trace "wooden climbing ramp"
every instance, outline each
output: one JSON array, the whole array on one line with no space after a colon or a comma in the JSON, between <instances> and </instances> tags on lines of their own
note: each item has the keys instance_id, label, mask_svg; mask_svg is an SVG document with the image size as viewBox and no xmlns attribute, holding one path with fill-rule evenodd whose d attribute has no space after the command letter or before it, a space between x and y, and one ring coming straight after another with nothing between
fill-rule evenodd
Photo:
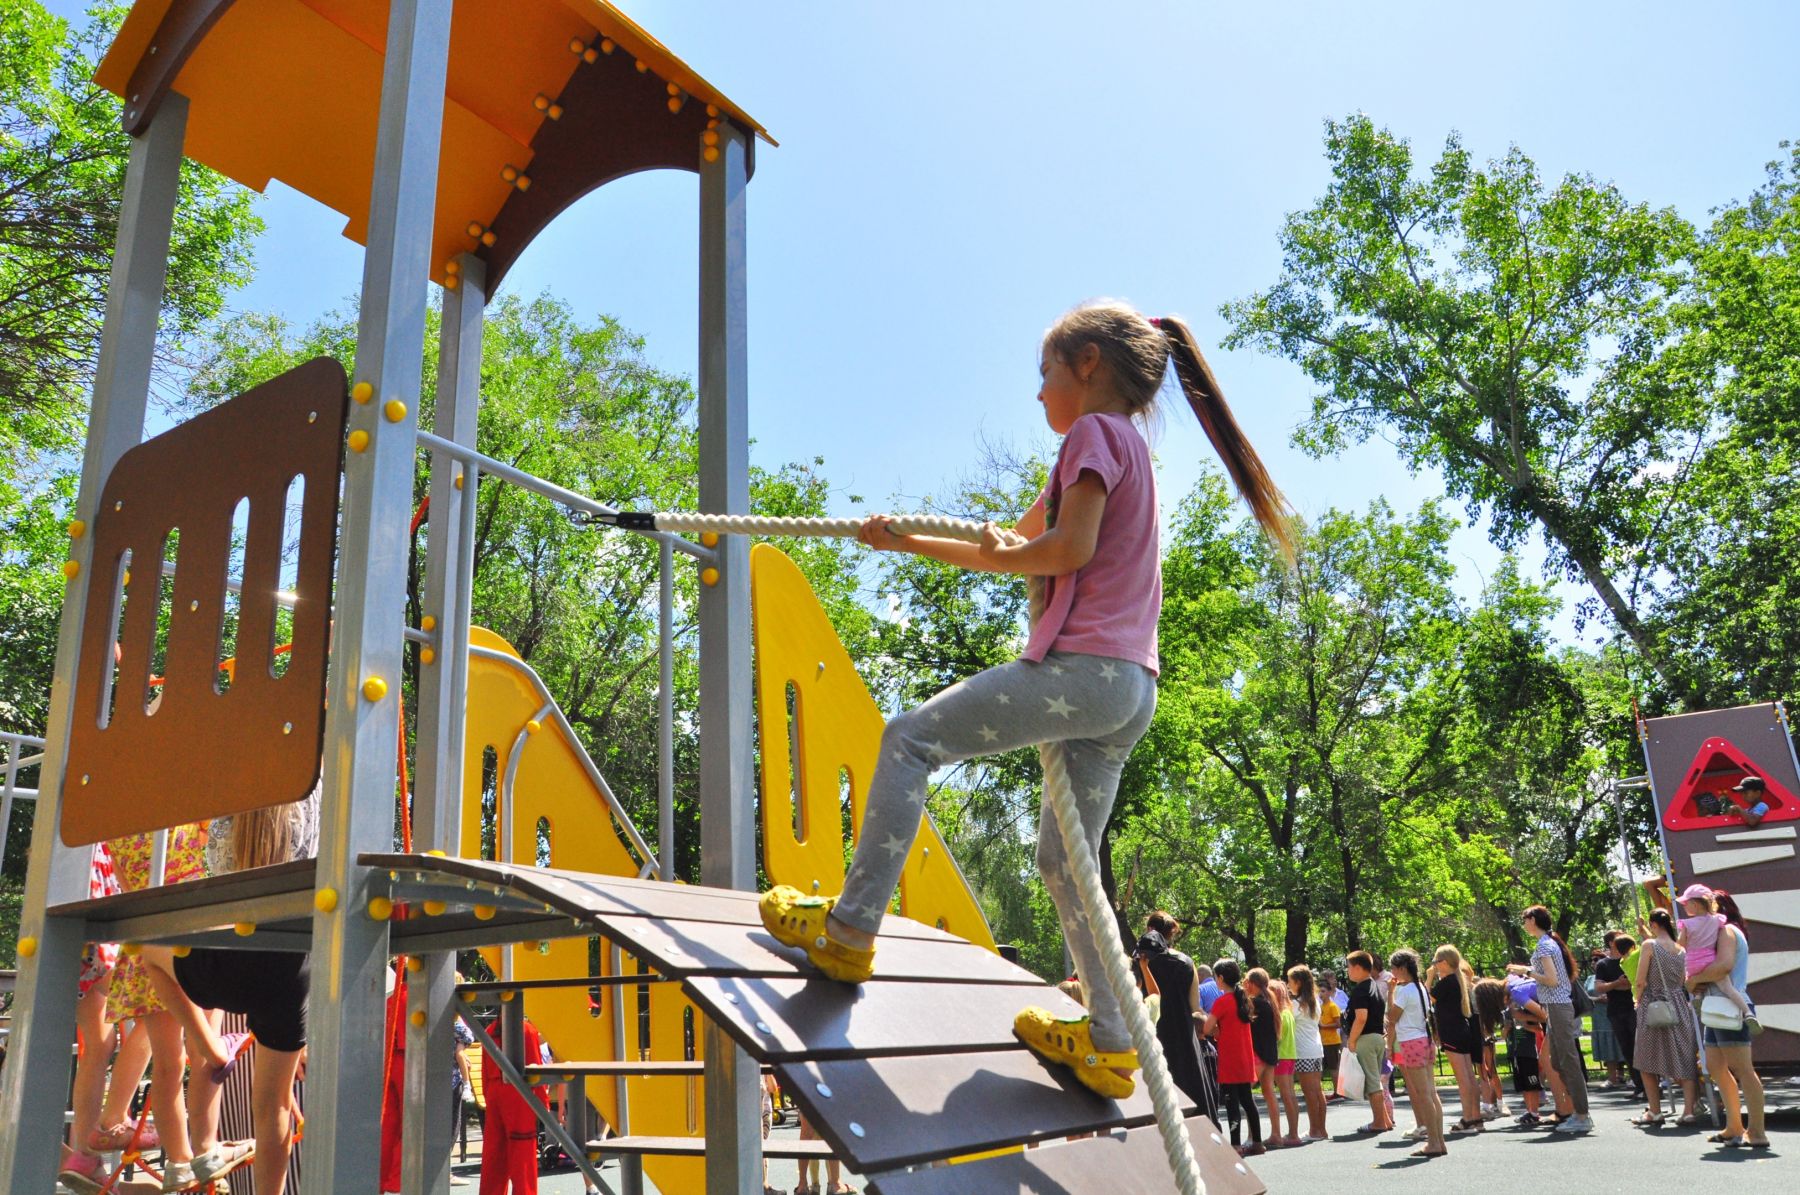
<instances>
[{"instance_id":1,"label":"wooden climbing ramp","mask_svg":"<svg viewBox=\"0 0 1800 1195\"><path fill-rule=\"evenodd\" d=\"M868 1179L875 1195L1038 1192L1173 1195L1175 1189L1143 1090L1120 1102L1103 1099L1027 1052L1010 1033L1014 1014L1029 1003L1072 1013L1078 1010L1061 993L993 952L909 919L890 916L883 927L877 976L855 989L820 977L797 949L781 946L762 929L753 893L416 854L370 854L358 860L389 879L397 912L390 926L390 949L410 953L536 938L598 936L615 943L655 970L631 981L675 983L760 1064L770 1068L825 1141L786 1155L832 1153ZM259 946L305 950L313 880L310 862L61 907L53 915L82 917L99 937L117 936L147 915L190 910L180 941L220 941L234 932L205 922L222 908L257 909ZM1188 1122L1209 1195L1256 1195L1265 1187L1204 1117ZM691 1059L562 1063L531 1070L534 1081L572 1075L699 1074ZM590 1143L593 1152L698 1155L700 1138L628 1137ZM604 982L588 976L464 985L467 999L507 992L524 1004L536 988ZM429 900L436 915L417 912Z\"/></svg>"}]
</instances>

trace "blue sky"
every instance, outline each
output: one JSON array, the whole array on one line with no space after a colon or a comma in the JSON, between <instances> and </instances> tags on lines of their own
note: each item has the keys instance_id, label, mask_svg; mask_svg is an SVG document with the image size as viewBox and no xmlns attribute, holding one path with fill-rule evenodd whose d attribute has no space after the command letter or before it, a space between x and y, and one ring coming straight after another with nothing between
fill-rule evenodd
<instances>
[{"instance_id":1,"label":"blue sky","mask_svg":"<svg viewBox=\"0 0 1800 1195\"><path fill-rule=\"evenodd\" d=\"M1120 296L1151 312L1189 315L1209 346L1224 332L1217 307L1277 278L1279 222L1323 191L1322 120L1362 110L1432 158L1452 128L1480 160L1519 144L1550 178L1578 170L1615 182L1628 197L1675 207L1692 220L1755 187L1781 139L1799 133L1792 55L1800 40L1800 6L1786 3L1188 3L724 3L719 0L626 0L621 6L766 125L782 146L762 149L750 194L751 426L761 464L822 456L846 514L852 492L876 502L939 490L977 461L981 436L1049 446L1035 401L1037 338L1061 310L1089 296ZM611 313L645 336L656 364L690 374L695 360L697 180L687 173L629 177L584 200L541 237L506 281L512 292L554 292L584 314ZM1435 476L1409 477L1384 443L1316 463L1287 444L1312 391L1292 365L1222 349L1211 356L1231 402L1295 504L1308 515L1384 497L1405 511L1442 492ZM342 302L358 285L360 250L339 236L343 218L277 186L265 203L258 278L234 303L305 321ZM1208 446L1186 411L1172 411L1158 447L1165 509L1190 487ZM1497 559L1478 528L1456 540L1465 593ZM51 0L52 9L71 16L79 2Z\"/></svg>"}]
</instances>

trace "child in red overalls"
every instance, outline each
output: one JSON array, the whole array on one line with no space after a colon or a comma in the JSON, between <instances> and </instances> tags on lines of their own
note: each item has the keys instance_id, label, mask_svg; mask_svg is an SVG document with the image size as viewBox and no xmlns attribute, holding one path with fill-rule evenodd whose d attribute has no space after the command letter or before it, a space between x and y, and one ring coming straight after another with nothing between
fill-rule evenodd
<instances>
[{"instance_id":1,"label":"child in red overalls","mask_svg":"<svg viewBox=\"0 0 1800 1195\"><path fill-rule=\"evenodd\" d=\"M521 1095L506 1082L491 1056L484 1052L482 1062L483 1089L486 1102L479 1195L536 1195L538 1183L537 1119ZM524 1020L524 1056L527 1066L539 1065L543 1055L541 1038L533 1023ZM548 1101L548 1087L539 1084L532 1091L540 1102ZM500 1043L500 1026L497 1020L487 1032L496 1043Z\"/></svg>"}]
</instances>

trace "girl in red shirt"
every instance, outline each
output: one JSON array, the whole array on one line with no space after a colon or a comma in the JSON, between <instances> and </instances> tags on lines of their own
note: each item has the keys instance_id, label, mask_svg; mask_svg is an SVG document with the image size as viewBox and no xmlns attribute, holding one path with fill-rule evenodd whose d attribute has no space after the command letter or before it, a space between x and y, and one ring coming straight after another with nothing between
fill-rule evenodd
<instances>
[{"instance_id":1,"label":"girl in red shirt","mask_svg":"<svg viewBox=\"0 0 1800 1195\"><path fill-rule=\"evenodd\" d=\"M1214 969L1214 980L1221 991L1205 1019L1205 1033L1215 1040L1218 1056L1218 1077L1222 1102L1227 1112L1233 1144L1244 1157L1263 1154L1260 1116L1254 1104L1252 1087L1257 1075L1257 1063L1253 1052L1251 1026L1254 1013L1252 1003L1241 987L1242 970L1235 960L1222 960ZM1240 1118L1249 1122L1251 1145L1240 1146Z\"/></svg>"}]
</instances>

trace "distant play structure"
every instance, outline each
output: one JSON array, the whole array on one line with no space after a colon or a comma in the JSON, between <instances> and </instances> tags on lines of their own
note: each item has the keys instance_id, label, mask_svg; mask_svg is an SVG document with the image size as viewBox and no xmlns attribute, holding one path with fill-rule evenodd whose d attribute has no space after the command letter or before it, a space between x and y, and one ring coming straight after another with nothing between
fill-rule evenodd
<instances>
[{"instance_id":1,"label":"distant play structure","mask_svg":"<svg viewBox=\"0 0 1800 1195\"><path fill-rule=\"evenodd\" d=\"M1638 732L1645 756L1668 873L1666 891L1677 894L1693 882L1730 891L1750 926L1749 993L1765 1030L1754 1046L1758 1067L1800 1068L1800 799L1800 775L1788 713L1781 702L1766 703L1638 720ZM1761 791L1746 791L1745 780L1760 782Z\"/></svg>"},{"instance_id":2,"label":"distant play structure","mask_svg":"<svg viewBox=\"0 0 1800 1195\"><path fill-rule=\"evenodd\" d=\"M798 951L776 945L758 921L753 711L760 711L762 864L770 880L829 896L840 889L882 732L883 720L797 567L749 534L855 534L855 520L760 520L749 517L745 200L762 126L609 3L579 0L142 0L132 8L97 77L120 97L131 148L71 548L22 922L13 1035L1 1085L0 1191L50 1190L57 1167L63 1110L41 1085L67 1068L84 941L311 953L304 1189L330 1193L375 1191L385 1082L369 1048L383 1039L388 961L407 956L402 1184L407 1193L446 1191L452 1142L447 1069L456 1016L497 1009L501 1044L478 1038L551 1135L602 1191L601 1158L620 1157L622 1189L738 1195L761 1191L760 1070L769 1066L824 1139L783 1148L791 1156L839 1155L881 1195L1118 1189L1251 1194L1264 1188L1205 1118L1184 1119L1137 1000L1128 1001L1149 1091L1113 1102L1038 1060L1012 1036L1013 1014L1028 1003L1073 1016L1076 1006L998 954L978 904L928 818L907 858L877 977L857 989L822 980ZM476 451L484 304L533 237L585 193L649 168L699 175L699 504L708 514L633 515L545 481ZM316 359L145 442L145 414L183 154L259 191L276 179L346 215L346 235L365 246L355 373ZM482 484L509 484L659 546L661 627L658 825L651 845L527 663L469 617L477 492ZM318 857L95 900L87 894L91 843L298 800L321 790ZM698 572L701 887L673 884L672 626L677 555ZM420 664L410 851L393 852L402 663L410 642ZM418 453L428 457L430 520L420 625L403 625L413 481ZM418 428L428 284L444 288L434 426ZM499 978L456 986L455 951L481 948ZM560 1080L582 1095L559 1121L529 1091ZM1077 876L1093 920L1115 933L1094 873ZM526 1008L560 1060L524 1056ZM915 529L979 539L975 525L925 518ZM1063 820L1068 786L1052 774L1046 800ZM1130 984L1118 949L1108 981ZM586 1122L590 1102L614 1133Z\"/></svg>"}]
</instances>

